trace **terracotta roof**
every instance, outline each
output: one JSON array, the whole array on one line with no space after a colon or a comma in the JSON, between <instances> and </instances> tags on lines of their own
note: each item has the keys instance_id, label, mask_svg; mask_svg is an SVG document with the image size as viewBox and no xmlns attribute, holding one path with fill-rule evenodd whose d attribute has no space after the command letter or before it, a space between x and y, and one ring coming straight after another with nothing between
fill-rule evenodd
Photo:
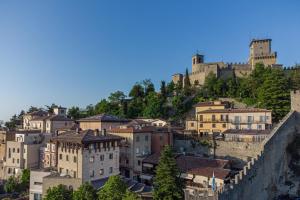
<instances>
[{"instance_id":1,"label":"terracotta roof","mask_svg":"<svg viewBox=\"0 0 300 200\"><path fill-rule=\"evenodd\" d=\"M208 177L213 177L213 173L216 178L223 179L223 180L230 175L230 170L226 169L218 168L206 167L200 168L194 168L190 170L187 171L188 174L198 175Z\"/></svg>"},{"instance_id":2,"label":"terracotta roof","mask_svg":"<svg viewBox=\"0 0 300 200\"><path fill-rule=\"evenodd\" d=\"M219 169L223 169L229 162L228 160L216 159L212 159L194 156L191 156L179 155L177 156L176 157L176 162L178 167L181 172L186 173L191 170L195 169L206 168ZM144 163L148 163L156 165L158 165L159 161L160 154L158 153L156 153L149 156L143 160Z\"/></svg>"},{"instance_id":3,"label":"terracotta roof","mask_svg":"<svg viewBox=\"0 0 300 200\"><path fill-rule=\"evenodd\" d=\"M270 134L271 130L272 129L264 130L255 130L239 129L229 129L225 131L222 133L227 134L234 134L249 135L265 135Z\"/></svg>"},{"instance_id":4,"label":"terracotta roof","mask_svg":"<svg viewBox=\"0 0 300 200\"><path fill-rule=\"evenodd\" d=\"M124 128L126 127L122 128L123 127L117 128L113 128L109 130L107 130L108 132L113 133L150 133L154 131L155 129L155 127L151 126L146 126L144 127L130 127Z\"/></svg>"},{"instance_id":5,"label":"terracotta roof","mask_svg":"<svg viewBox=\"0 0 300 200\"><path fill-rule=\"evenodd\" d=\"M198 112L199 113L245 113L262 112L272 112L271 110L263 109L209 109L207 110L206 110Z\"/></svg>"},{"instance_id":6,"label":"terracotta roof","mask_svg":"<svg viewBox=\"0 0 300 200\"><path fill-rule=\"evenodd\" d=\"M81 119L77 120L80 122L127 122L130 120L120 118L116 116L105 114L101 114L97 115Z\"/></svg>"},{"instance_id":7,"label":"terracotta roof","mask_svg":"<svg viewBox=\"0 0 300 200\"><path fill-rule=\"evenodd\" d=\"M123 138L118 136L108 134L104 135L102 135L99 131L98 136L95 130L85 130L83 131L78 131L80 132L72 131L68 131L61 134L57 136L52 139L54 141L64 141L78 143L82 144L98 142L107 141L111 141L120 140Z\"/></svg>"},{"instance_id":8,"label":"terracotta roof","mask_svg":"<svg viewBox=\"0 0 300 200\"><path fill-rule=\"evenodd\" d=\"M48 114L49 113L43 110L36 110L38 111L29 112L31 113L26 113L25 115L40 116L44 116Z\"/></svg>"}]
</instances>

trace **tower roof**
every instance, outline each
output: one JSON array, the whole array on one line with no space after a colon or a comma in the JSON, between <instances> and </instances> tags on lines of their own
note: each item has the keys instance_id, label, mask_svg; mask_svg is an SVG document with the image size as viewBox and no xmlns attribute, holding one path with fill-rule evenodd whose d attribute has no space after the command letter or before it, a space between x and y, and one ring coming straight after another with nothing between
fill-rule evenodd
<instances>
[{"instance_id":1,"label":"tower roof","mask_svg":"<svg viewBox=\"0 0 300 200\"><path fill-rule=\"evenodd\" d=\"M270 42L273 40L269 38L264 38L266 39L252 39L249 45L250 47L253 43L260 42Z\"/></svg>"}]
</instances>

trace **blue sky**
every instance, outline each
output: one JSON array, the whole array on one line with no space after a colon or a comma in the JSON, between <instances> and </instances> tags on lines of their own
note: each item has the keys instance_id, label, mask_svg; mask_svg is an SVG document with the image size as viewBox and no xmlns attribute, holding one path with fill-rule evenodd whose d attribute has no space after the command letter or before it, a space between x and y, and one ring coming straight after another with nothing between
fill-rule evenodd
<instances>
[{"instance_id":1,"label":"blue sky","mask_svg":"<svg viewBox=\"0 0 300 200\"><path fill-rule=\"evenodd\" d=\"M206 61L213 61L238 62L247 61L249 41L253 38L261 38L268 37L273 39L273 50L278 51L278 62L288 66L300 61L300 1L295 0L283 1L245 1L221 1L143 0L136 0L78 1L72 0L26 1L2 0L0 4L0 83L1 87L0 104L0 119L5 120L22 109L26 110L30 105L41 106L53 103L69 107L74 105L84 107L88 104L93 104L106 97L113 91L119 90L127 92L135 82L149 78L158 86L160 80L170 80L171 75L177 72L182 72L191 65L191 55L198 50L206 55Z\"/></svg>"}]
</instances>

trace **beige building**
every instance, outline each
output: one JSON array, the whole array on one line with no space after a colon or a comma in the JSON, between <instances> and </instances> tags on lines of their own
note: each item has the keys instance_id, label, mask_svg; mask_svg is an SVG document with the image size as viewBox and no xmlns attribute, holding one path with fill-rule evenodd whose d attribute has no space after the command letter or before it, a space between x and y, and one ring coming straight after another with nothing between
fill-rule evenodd
<instances>
[{"instance_id":1,"label":"beige building","mask_svg":"<svg viewBox=\"0 0 300 200\"><path fill-rule=\"evenodd\" d=\"M38 165L42 168L45 168L56 167L57 163L56 146L56 144L54 143L48 142L45 146L41 147L40 148L40 165Z\"/></svg>"},{"instance_id":2,"label":"beige building","mask_svg":"<svg viewBox=\"0 0 300 200\"><path fill-rule=\"evenodd\" d=\"M31 131L27 130L29 131L16 132L15 137L15 141L7 141L6 150L6 160L4 163L4 167L5 179L13 175L20 174L23 169L30 169L39 167L39 150L41 146L45 145L46 142L50 140L51 135L49 134L41 133L37 131Z\"/></svg>"},{"instance_id":3,"label":"beige building","mask_svg":"<svg viewBox=\"0 0 300 200\"><path fill-rule=\"evenodd\" d=\"M119 136L124 138L121 143L120 154L120 168L121 174L128 178L132 178L136 180L139 180L142 170L142 161L145 157L151 153L151 135L154 127L146 126L145 122L141 123L137 123L136 121L133 123L129 123L128 125L124 125L119 128L115 128L108 131L110 134Z\"/></svg>"},{"instance_id":4,"label":"beige building","mask_svg":"<svg viewBox=\"0 0 300 200\"><path fill-rule=\"evenodd\" d=\"M129 122L129 120L123 119L120 118L112 115L104 114L99 114L101 115L97 115L85 118L78 120L80 129L85 130L91 129L92 130L104 130L104 129L108 130L119 126L125 124Z\"/></svg>"},{"instance_id":5,"label":"beige building","mask_svg":"<svg viewBox=\"0 0 300 200\"><path fill-rule=\"evenodd\" d=\"M90 130L83 131L69 131L61 134L53 138L53 142L56 144L57 158L57 167L58 171L62 176L67 175L71 177L76 179L80 179L82 183L102 179L108 178L110 176L119 174L119 152L120 154L119 146L121 138L117 136L106 134L105 130L102 132Z\"/></svg>"},{"instance_id":6,"label":"beige building","mask_svg":"<svg viewBox=\"0 0 300 200\"><path fill-rule=\"evenodd\" d=\"M192 56L192 69L189 75L190 80L192 85L199 85L199 86L203 85L206 78L208 74L212 73L216 75L217 77L225 79L233 76L233 72L238 77L245 77L249 75L252 71L257 63L261 63L265 65L265 66L280 67L281 65L276 64L277 56L277 52L272 52L271 45L271 39L253 39L250 43L250 54L247 63L224 63L223 61L215 62L211 62L207 63L204 59L204 55L196 54ZM177 73L173 75L172 79L175 84L180 81L184 82L184 74Z\"/></svg>"},{"instance_id":7,"label":"beige building","mask_svg":"<svg viewBox=\"0 0 300 200\"><path fill-rule=\"evenodd\" d=\"M30 173L30 181L29 198L31 200L42 200L43 198L43 178L51 174L51 170L49 169L40 169L36 170L31 170Z\"/></svg>"},{"instance_id":8,"label":"beige building","mask_svg":"<svg viewBox=\"0 0 300 200\"><path fill-rule=\"evenodd\" d=\"M66 116L66 108L60 107L55 107L52 114L48 113L44 111L38 111L28 114L24 115L23 121L24 129L29 130L41 130L41 132L52 133L56 131L68 130L72 128L74 125L74 121Z\"/></svg>"},{"instance_id":9,"label":"beige building","mask_svg":"<svg viewBox=\"0 0 300 200\"><path fill-rule=\"evenodd\" d=\"M198 133L200 136L207 135L214 133L222 133L228 129L247 130L266 130L271 129L272 125L272 113L270 110L262 109L238 109L230 108L223 102L215 101L217 102L210 102L200 103L195 106L195 117L192 119L186 120L186 130Z\"/></svg>"}]
</instances>

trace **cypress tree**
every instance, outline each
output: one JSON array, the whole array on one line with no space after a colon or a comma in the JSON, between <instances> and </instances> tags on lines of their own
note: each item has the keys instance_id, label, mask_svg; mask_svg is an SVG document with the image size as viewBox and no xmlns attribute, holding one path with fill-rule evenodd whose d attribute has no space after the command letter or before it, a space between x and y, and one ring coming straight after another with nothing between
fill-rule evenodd
<instances>
[{"instance_id":1,"label":"cypress tree","mask_svg":"<svg viewBox=\"0 0 300 200\"><path fill-rule=\"evenodd\" d=\"M178 200L183 198L183 193L182 188L183 186L179 176L180 175L173 152L170 146L166 146L163 151L159 161L159 163L156 170L156 175L154 179L154 199L157 200Z\"/></svg>"}]
</instances>

